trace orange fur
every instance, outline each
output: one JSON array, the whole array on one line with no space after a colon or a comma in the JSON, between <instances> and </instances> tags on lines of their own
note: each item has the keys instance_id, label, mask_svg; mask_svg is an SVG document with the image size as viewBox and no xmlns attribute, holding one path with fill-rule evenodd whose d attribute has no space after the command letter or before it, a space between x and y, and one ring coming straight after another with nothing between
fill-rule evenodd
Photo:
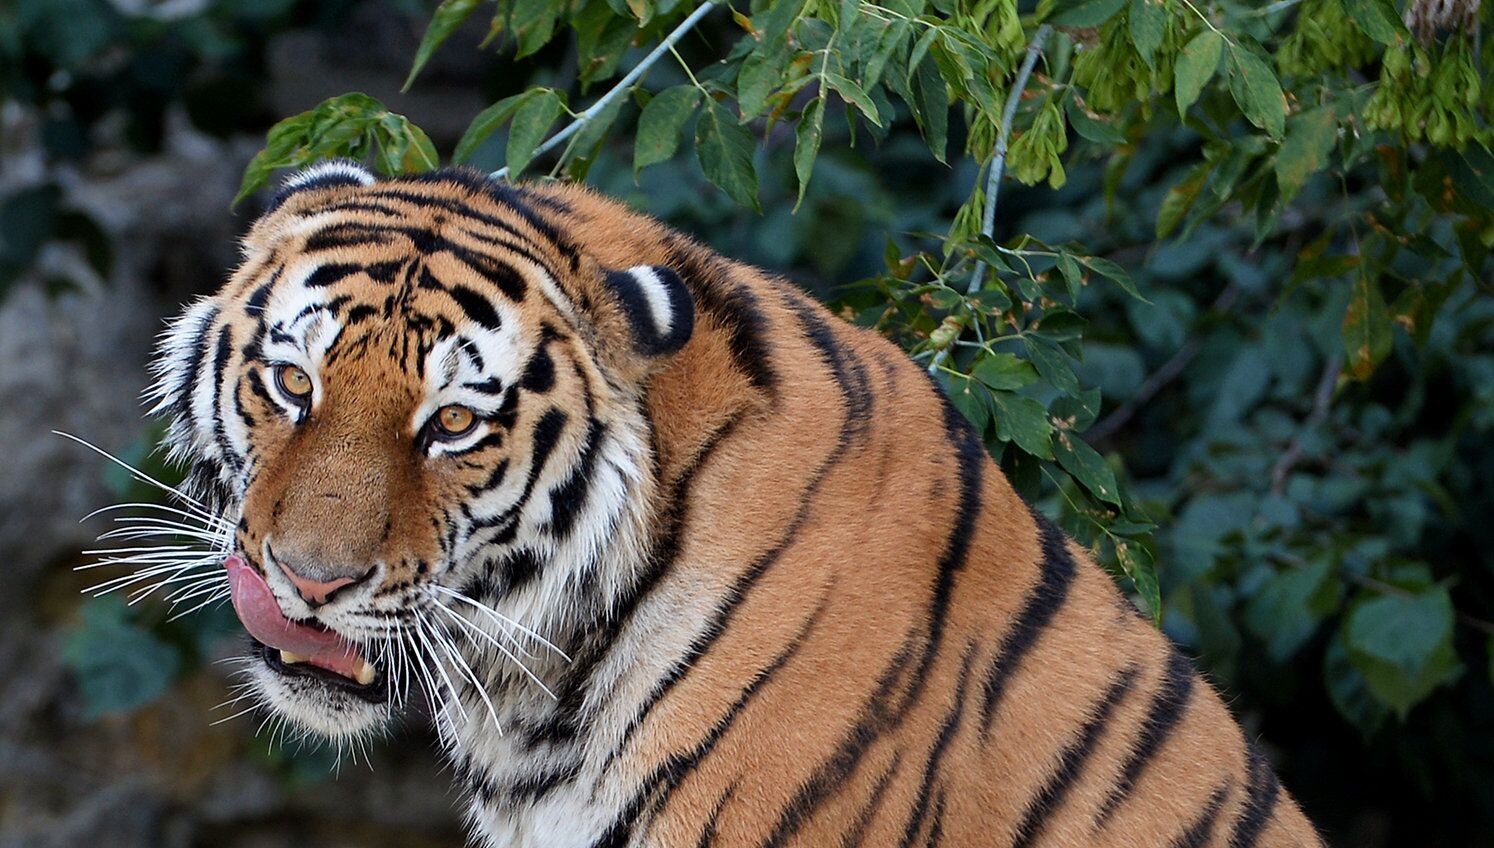
<instances>
[{"instance_id":1,"label":"orange fur","mask_svg":"<svg viewBox=\"0 0 1494 848\"><path fill-rule=\"evenodd\" d=\"M653 441L644 512L650 532L674 531L670 557L655 559L646 597L675 598L681 627L704 628L688 610L729 608L715 633L695 633L705 647L655 698L644 696L612 759L628 817L613 830L621 845L905 845L1288 846L1321 844L1312 827L1260 761L1218 697L1075 544L1054 541L930 382L888 340L842 323L787 283L718 256L657 222L580 187L534 184L516 195L564 244L467 179L304 190L258 224L249 238L249 261L220 297L228 310L246 301L274 265L297 262L307 237L365 213L319 211L394 187L499 220L544 254L576 316L531 292L515 311L532 338L547 324L563 333L551 403L579 416L588 396L603 409L641 403ZM259 421L252 434L262 460L248 490L239 544L252 553L270 533L309 556L392 562L386 583L430 579L415 564L437 562L445 511L502 456L522 456L541 406L519 404L518 422L490 454L426 461L410 453L418 377L384 359L365 357L327 366L325 403L305 426L278 424L240 379L236 388ZM626 323L602 281L602 271L644 264L673 268L695 301L695 332L683 349L661 361L641 361L629 349ZM588 686L586 659L607 657L607 636L642 626L611 610L572 641L580 662L547 669L558 688ZM464 226L491 237L502 230L445 207L383 198L411 224L450 234ZM336 250L321 259L363 263L414 256L419 248L402 242ZM408 313L458 317L448 300L416 291ZM623 678L613 696L621 703L650 691L654 680ZM356 297L378 301L381 283L355 277L344 284ZM1191 692L1180 706L1158 695L1183 673ZM230 326L242 340L255 317L241 312ZM1151 745L1125 790L1127 763ZM442 279L473 277L450 262Z\"/></svg>"}]
</instances>

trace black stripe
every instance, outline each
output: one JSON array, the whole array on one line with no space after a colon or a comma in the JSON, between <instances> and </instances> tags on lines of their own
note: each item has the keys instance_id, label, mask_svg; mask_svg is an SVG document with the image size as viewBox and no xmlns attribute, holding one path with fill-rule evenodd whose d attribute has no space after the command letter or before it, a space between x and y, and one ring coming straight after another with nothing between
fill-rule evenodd
<instances>
[{"instance_id":1,"label":"black stripe","mask_svg":"<svg viewBox=\"0 0 1494 848\"><path fill-rule=\"evenodd\" d=\"M505 296L516 303L523 301L527 290L527 284L521 275L510 265L495 258L457 245L449 241L444 245L447 252L498 288Z\"/></svg>"},{"instance_id":2,"label":"black stripe","mask_svg":"<svg viewBox=\"0 0 1494 848\"><path fill-rule=\"evenodd\" d=\"M591 677L614 645L617 637L644 599L649 596L672 564L677 554L691 488L697 474L717 448L730 436L741 419L737 415L717 429L675 479L667 508L658 522L664 529L654 538L646 569L635 583L627 588L613 606L605 607L579 631L590 635L582 650L578 651L566 677L558 689L559 701L545 722L534 727L524 741L526 750L533 750L541 745L554 744L574 737L583 703L590 686Z\"/></svg>"},{"instance_id":3,"label":"black stripe","mask_svg":"<svg viewBox=\"0 0 1494 848\"><path fill-rule=\"evenodd\" d=\"M391 241L390 234L386 228L359 223L344 222L329 226L309 236L303 244L303 252L313 252L348 247L361 247L375 245L386 245ZM315 209L313 214L320 214L328 210L324 208Z\"/></svg>"},{"instance_id":4,"label":"black stripe","mask_svg":"<svg viewBox=\"0 0 1494 848\"><path fill-rule=\"evenodd\" d=\"M320 266L307 276L304 283L305 287L324 287L332 285L363 270L363 266L355 263L328 263Z\"/></svg>"},{"instance_id":5,"label":"black stripe","mask_svg":"<svg viewBox=\"0 0 1494 848\"><path fill-rule=\"evenodd\" d=\"M1074 740L1062 750L1057 768L1033 799L1028 804L1017 828L1013 848L1025 848L1033 844L1042 831L1048 816L1060 808L1066 795L1080 777L1083 768L1108 724L1112 713L1129 691L1137 674L1135 665L1127 668L1115 679Z\"/></svg>"},{"instance_id":6,"label":"black stripe","mask_svg":"<svg viewBox=\"0 0 1494 848\"><path fill-rule=\"evenodd\" d=\"M918 700L930 676L930 668L942 644L944 622L957 572L962 569L981 513L981 488L986 454L978 438L960 413L946 400L942 401L946 434L955 452L959 478L959 497L951 510L956 517L940 561L926 619L929 623L927 633L913 633L882 674L877 689L862 710L862 718L785 807L763 848L783 845L796 834L810 816L825 800L845 786L846 779L875 740L899 723ZM911 682L901 703L895 706L886 703L894 688L906 671ZM920 635L924 644L920 661L911 671L907 667Z\"/></svg>"},{"instance_id":7,"label":"black stripe","mask_svg":"<svg viewBox=\"0 0 1494 848\"><path fill-rule=\"evenodd\" d=\"M476 496L494 488L502 483L506 475L510 462L509 458L504 458L495 466L481 483L475 484L469 484L466 488L469 494Z\"/></svg>"},{"instance_id":8,"label":"black stripe","mask_svg":"<svg viewBox=\"0 0 1494 848\"><path fill-rule=\"evenodd\" d=\"M574 781L580 770L581 764L578 760L562 766L518 779L508 789L509 800L515 805L532 804L541 800L561 785Z\"/></svg>"},{"instance_id":9,"label":"black stripe","mask_svg":"<svg viewBox=\"0 0 1494 848\"><path fill-rule=\"evenodd\" d=\"M847 417L852 429L851 435L864 435L873 419L873 394L867 369L862 361L841 344L830 324L824 319L822 308L796 293L785 291L785 302L795 314L807 339L819 350L822 361L832 370L848 408Z\"/></svg>"},{"instance_id":10,"label":"black stripe","mask_svg":"<svg viewBox=\"0 0 1494 848\"><path fill-rule=\"evenodd\" d=\"M902 755L899 751L893 758L887 769L878 780L866 804L861 810L851 828L844 835L841 841L841 848L855 848L862 845L868 828L881 806L888 788L901 763Z\"/></svg>"},{"instance_id":11,"label":"black stripe","mask_svg":"<svg viewBox=\"0 0 1494 848\"><path fill-rule=\"evenodd\" d=\"M192 400L200 374L202 364L209 352L209 339L208 330L221 314L217 308L211 308L199 322L195 331L184 377L181 383L177 384L173 407L189 429L195 429L195 418L192 411Z\"/></svg>"},{"instance_id":12,"label":"black stripe","mask_svg":"<svg viewBox=\"0 0 1494 848\"><path fill-rule=\"evenodd\" d=\"M739 785L735 780L718 799L713 806L702 831L702 834L697 844L697 848L710 848L713 844L717 835L719 818L726 804L735 793Z\"/></svg>"},{"instance_id":13,"label":"black stripe","mask_svg":"<svg viewBox=\"0 0 1494 848\"><path fill-rule=\"evenodd\" d=\"M1229 848L1252 848L1273 816L1279 793L1279 785L1273 770L1258 747L1253 744L1247 744L1247 796L1240 817L1236 822L1229 843Z\"/></svg>"},{"instance_id":14,"label":"black stripe","mask_svg":"<svg viewBox=\"0 0 1494 848\"><path fill-rule=\"evenodd\" d=\"M557 251L574 266L578 255L575 247L567 241L562 240L555 229L541 221L535 228L549 243L538 242L503 219L480 212L467 204L450 198L434 196L382 186L377 191L371 192L372 196L403 201L418 206L439 208L483 223L508 234L535 247L549 247ZM552 272L547 263L531 252L515 246L509 249L521 252L556 278L561 278Z\"/></svg>"},{"instance_id":15,"label":"black stripe","mask_svg":"<svg viewBox=\"0 0 1494 848\"><path fill-rule=\"evenodd\" d=\"M492 304L485 296L470 288L460 285L453 285L448 288L447 292L471 321L488 330L496 332L501 329L502 322Z\"/></svg>"},{"instance_id":16,"label":"black stripe","mask_svg":"<svg viewBox=\"0 0 1494 848\"><path fill-rule=\"evenodd\" d=\"M984 685L982 713L984 734L989 733L994 716L1010 679L1064 602L1076 571L1076 566L1060 530L1042 514L1033 511L1032 515L1038 527L1043 558L1039 579L1010 630L1004 635Z\"/></svg>"},{"instance_id":17,"label":"black stripe","mask_svg":"<svg viewBox=\"0 0 1494 848\"><path fill-rule=\"evenodd\" d=\"M1207 804L1200 814L1178 838L1171 843L1170 848L1203 848L1211 839L1215 821L1230 791L1231 785L1228 781L1213 792Z\"/></svg>"},{"instance_id":18,"label":"black stripe","mask_svg":"<svg viewBox=\"0 0 1494 848\"><path fill-rule=\"evenodd\" d=\"M772 364L772 345L768 340L771 328L753 292L733 280L726 262L706 249L700 248L679 237L671 236L665 241L670 253L669 265L684 281L698 307L713 318L727 332L728 344L735 367L746 375L754 388L772 394L776 392L777 376Z\"/></svg>"},{"instance_id":19,"label":"black stripe","mask_svg":"<svg viewBox=\"0 0 1494 848\"><path fill-rule=\"evenodd\" d=\"M565 538L570 534L585 505L595 471L597 457L606 438L606 426L594 418L590 418L579 460L566 479L550 492L551 512L548 529L558 538Z\"/></svg>"},{"instance_id":20,"label":"black stripe","mask_svg":"<svg viewBox=\"0 0 1494 848\"><path fill-rule=\"evenodd\" d=\"M932 800L934 780L939 776L943 757L960 725L964 710L975 646L971 645L966 648L957 682L954 702L940 729L925 765L919 789L900 844L904 848L909 848L922 830Z\"/></svg>"},{"instance_id":21,"label":"black stripe","mask_svg":"<svg viewBox=\"0 0 1494 848\"><path fill-rule=\"evenodd\" d=\"M226 324L219 329L214 360L214 378L211 396L214 420L213 425L214 436L223 461L236 473L242 467L239 458L232 449L226 430L222 400L223 380L231 353L231 327Z\"/></svg>"},{"instance_id":22,"label":"black stripe","mask_svg":"<svg viewBox=\"0 0 1494 848\"><path fill-rule=\"evenodd\" d=\"M827 591L781 652L742 689L738 697L719 718L703 738L691 750L671 755L645 779L621 814L598 844L605 845L630 831L633 825L641 821L640 813L646 801L657 793L655 811L713 749L733 724L742 711L791 659L805 643L827 607L831 591Z\"/></svg>"},{"instance_id":23,"label":"black stripe","mask_svg":"<svg viewBox=\"0 0 1494 848\"><path fill-rule=\"evenodd\" d=\"M850 399L855 392L846 374L847 368L836 355L840 353L833 345L820 348L821 359L828 363L834 360L839 367L832 367L832 375L846 401L846 412L834 447L817 468L800 496L796 511L778 542L738 576L712 615L711 621L701 630L684 657L666 676L656 683L653 690L624 730L620 741L603 763L604 772L627 745L633 734L655 707L724 634L736 610L759 579L797 539L800 531L809 517L813 503L831 470L841 462L850 445L851 435L860 426L853 413L860 407ZM858 360L853 367L861 367Z\"/></svg>"},{"instance_id":24,"label":"black stripe","mask_svg":"<svg viewBox=\"0 0 1494 848\"><path fill-rule=\"evenodd\" d=\"M555 382L555 368L553 359L548 352L547 346L541 346L530 359L526 365L520 383L521 387L527 391L535 393L544 393L550 391Z\"/></svg>"},{"instance_id":25,"label":"black stripe","mask_svg":"<svg viewBox=\"0 0 1494 848\"><path fill-rule=\"evenodd\" d=\"M1185 714L1193 692L1193 670L1188 660L1176 650L1170 650L1162 681L1152 699L1140 733L1123 767L1119 778L1106 797L1097 816L1096 827L1103 826L1133 790L1143 772L1170 737Z\"/></svg>"}]
</instances>

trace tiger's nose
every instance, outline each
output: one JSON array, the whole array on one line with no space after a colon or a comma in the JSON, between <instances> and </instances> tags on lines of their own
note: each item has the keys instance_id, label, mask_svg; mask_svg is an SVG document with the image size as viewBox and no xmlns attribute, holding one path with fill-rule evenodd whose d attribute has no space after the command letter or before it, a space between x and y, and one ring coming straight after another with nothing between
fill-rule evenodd
<instances>
[{"instance_id":1,"label":"tiger's nose","mask_svg":"<svg viewBox=\"0 0 1494 848\"><path fill-rule=\"evenodd\" d=\"M276 556L275 561L282 572L290 581L296 591L307 604L313 607L325 605L335 593L347 587L362 583L372 575L375 569L371 567L358 576L338 576L325 581L302 575L283 558Z\"/></svg>"},{"instance_id":2,"label":"tiger's nose","mask_svg":"<svg viewBox=\"0 0 1494 848\"><path fill-rule=\"evenodd\" d=\"M284 563L276 563L290 580L290 584L296 587L296 593L311 606L322 606L340 588L349 587L357 582L362 582L364 578L336 578L326 582L303 578Z\"/></svg>"}]
</instances>

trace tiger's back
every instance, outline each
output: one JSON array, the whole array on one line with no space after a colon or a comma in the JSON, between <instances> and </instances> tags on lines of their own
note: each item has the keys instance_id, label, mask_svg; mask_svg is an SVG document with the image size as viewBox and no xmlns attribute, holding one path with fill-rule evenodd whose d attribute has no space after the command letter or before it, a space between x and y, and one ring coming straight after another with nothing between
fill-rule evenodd
<instances>
[{"instance_id":1,"label":"tiger's back","mask_svg":"<svg viewBox=\"0 0 1494 848\"><path fill-rule=\"evenodd\" d=\"M264 700L299 724L340 738L373 729L393 715L399 669L437 699L439 727L478 834L489 846L1230 846L1320 845L1320 839L1214 692L1075 544L1018 498L971 429L918 367L885 338L843 323L787 282L720 256L649 218L576 186L497 186L466 170L381 182L347 162L298 176L246 240L246 263L220 294L196 304L166 337L156 397L175 416L171 440L235 528L234 605L257 638L254 682ZM522 620L560 647L522 658L504 646ZM316 670L274 638L282 632L337 654ZM436 653L435 668L410 661L409 633ZM434 433L435 417L454 408L459 432Z\"/></svg>"},{"instance_id":2,"label":"tiger's back","mask_svg":"<svg viewBox=\"0 0 1494 848\"><path fill-rule=\"evenodd\" d=\"M652 262L678 270L697 302L695 336L669 367L652 378L649 407L657 431L662 489L673 494L666 546L630 608L608 623L623 629L654 616L673 618L661 675L642 674L645 692L613 754L638 780L616 823L643 845L1315 845L1316 834L1212 689L1073 543L1019 498L966 424L915 365L884 338L839 321L790 285L708 251L590 192L550 188L569 211L555 216L585 251L613 264Z\"/></svg>"}]
</instances>

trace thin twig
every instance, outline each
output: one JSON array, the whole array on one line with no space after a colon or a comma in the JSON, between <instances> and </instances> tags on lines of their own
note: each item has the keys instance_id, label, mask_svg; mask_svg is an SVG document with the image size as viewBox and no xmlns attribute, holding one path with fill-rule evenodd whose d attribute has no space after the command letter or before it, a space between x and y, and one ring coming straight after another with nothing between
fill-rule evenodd
<instances>
[{"instance_id":1,"label":"thin twig","mask_svg":"<svg viewBox=\"0 0 1494 848\"><path fill-rule=\"evenodd\" d=\"M1039 26L1025 52L1024 60L1014 80L1003 109L998 137L988 169L981 233L989 238L993 234L998 193L1009 148L1010 134L1016 110L1052 27L1047 24ZM966 294L974 294L980 290L986 265L982 262L977 264ZM953 349L952 344L936 354L928 369L930 374L936 374Z\"/></svg>"},{"instance_id":2,"label":"thin twig","mask_svg":"<svg viewBox=\"0 0 1494 848\"><path fill-rule=\"evenodd\" d=\"M1343 567L1339 567L1333 570L1338 576L1350 583L1381 595L1405 598L1416 597L1414 592L1367 575L1358 574ZM1454 609L1454 617L1457 622L1494 638L1494 623L1470 614ZM1293 568L1304 569L1308 567L1308 562L1301 557L1288 553L1276 552L1267 555L1267 558Z\"/></svg>"},{"instance_id":3,"label":"thin twig","mask_svg":"<svg viewBox=\"0 0 1494 848\"><path fill-rule=\"evenodd\" d=\"M715 8L716 2L704 2L687 17L609 91L576 117L573 121L543 143L535 151L534 156L538 157L562 144L610 106L612 102L623 95L647 73L651 67L706 15ZM508 168L504 167L490 173L494 179L507 179Z\"/></svg>"},{"instance_id":4,"label":"thin twig","mask_svg":"<svg viewBox=\"0 0 1494 848\"><path fill-rule=\"evenodd\" d=\"M982 221L982 233L988 237L993 233L999 190L1009 149L1010 136L1016 110L1051 28L1046 24L1040 26L1026 50L1024 59L1004 106L997 140L988 172L987 185ZM979 262L967 290L968 295L979 291L986 265Z\"/></svg>"},{"instance_id":5,"label":"thin twig","mask_svg":"<svg viewBox=\"0 0 1494 848\"><path fill-rule=\"evenodd\" d=\"M1336 355L1328 358L1322 371L1314 396L1313 406L1300 431L1292 438L1287 447L1271 470L1272 492L1278 495L1284 493L1286 478L1301 457L1303 438L1322 424L1328 414L1334 391L1342 366L1342 358Z\"/></svg>"}]
</instances>

